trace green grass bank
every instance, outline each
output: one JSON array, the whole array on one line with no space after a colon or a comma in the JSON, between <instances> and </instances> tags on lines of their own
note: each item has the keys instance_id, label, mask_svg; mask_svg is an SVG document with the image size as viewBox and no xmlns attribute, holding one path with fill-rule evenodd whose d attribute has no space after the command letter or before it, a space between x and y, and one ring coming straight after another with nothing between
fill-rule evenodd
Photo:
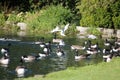
<instances>
[{"instance_id":1,"label":"green grass bank","mask_svg":"<svg viewBox=\"0 0 120 80\"><path fill-rule=\"evenodd\" d=\"M48 74L44 77L40 76L42 75L33 76L35 77L24 78L20 80L119 80L120 78L120 59L119 57L117 58L112 58L114 59L110 62L109 63L103 62L96 65L89 65L84 67L80 67L74 68L76 67L71 67L65 70L51 73Z\"/></svg>"}]
</instances>

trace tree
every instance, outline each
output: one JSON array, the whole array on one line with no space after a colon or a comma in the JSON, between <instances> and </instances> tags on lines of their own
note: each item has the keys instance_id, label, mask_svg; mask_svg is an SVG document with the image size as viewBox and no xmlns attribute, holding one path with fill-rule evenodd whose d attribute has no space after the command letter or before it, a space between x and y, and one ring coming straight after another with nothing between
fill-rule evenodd
<instances>
[{"instance_id":1,"label":"tree","mask_svg":"<svg viewBox=\"0 0 120 80\"><path fill-rule=\"evenodd\" d=\"M85 26L100 27L108 28L112 28L116 29L114 28L119 28L118 26L120 25L118 24L120 21L119 17L120 15L120 9L119 11L120 5L120 1L118 0L82 0L78 3L80 3L78 6L80 11L81 17L80 24L81 26Z\"/></svg>"}]
</instances>

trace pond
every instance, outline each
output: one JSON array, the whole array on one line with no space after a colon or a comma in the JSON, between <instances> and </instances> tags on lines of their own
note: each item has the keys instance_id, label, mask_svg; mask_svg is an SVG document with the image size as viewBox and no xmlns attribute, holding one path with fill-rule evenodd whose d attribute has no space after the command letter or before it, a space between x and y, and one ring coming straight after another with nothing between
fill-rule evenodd
<instances>
[{"instance_id":1,"label":"pond","mask_svg":"<svg viewBox=\"0 0 120 80\"><path fill-rule=\"evenodd\" d=\"M38 75L44 75L51 72L56 71L63 70L67 68L68 67L76 67L83 66L87 65L96 64L102 61L101 57L99 56L93 55L91 59L85 59L76 62L74 59L74 51L71 50L70 45L73 44L82 44L83 42L84 41L76 38L71 37L73 38L65 38L64 40L66 44L67 45L62 48L64 50L65 54L64 56L60 57L58 57L55 53L57 46L56 44L52 44L52 51L51 55L46 57L46 58L38 60L33 61L33 62L24 63L22 64L28 68L27 72L24 77L28 77ZM39 40L42 37L26 37L10 36L6 36L2 35L2 37L0 39L0 49L2 49L4 47L8 47L9 44L9 50L10 62L8 66L0 66L0 80L12 80L18 77L16 74L15 69L19 64L20 66L20 60L21 56L26 55L32 55L34 56L39 54L42 50L39 44L35 44L35 42ZM47 41L52 40L52 36L50 39L46 38L46 42L49 42ZM82 53L84 51L82 51L78 53ZM0 54L0 57L2 57L2 54Z\"/></svg>"}]
</instances>

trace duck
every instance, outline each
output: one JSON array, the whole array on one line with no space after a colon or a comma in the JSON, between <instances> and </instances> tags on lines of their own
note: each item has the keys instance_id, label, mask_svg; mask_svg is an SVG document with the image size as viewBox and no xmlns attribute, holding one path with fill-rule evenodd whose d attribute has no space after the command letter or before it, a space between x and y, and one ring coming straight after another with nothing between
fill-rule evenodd
<instances>
[{"instance_id":1,"label":"duck","mask_svg":"<svg viewBox=\"0 0 120 80\"><path fill-rule=\"evenodd\" d=\"M6 52L4 55L0 60L0 64L3 65L8 65L10 60L9 57L9 56Z\"/></svg>"},{"instance_id":2,"label":"duck","mask_svg":"<svg viewBox=\"0 0 120 80\"><path fill-rule=\"evenodd\" d=\"M21 55L21 60L25 62L34 62L32 61L36 60L36 57L31 55L23 55L22 57Z\"/></svg>"},{"instance_id":3,"label":"duck","mask_svg":"<svg viewBox=\"0 0 120 80\"><path fill-rule=\"evenodd\" d=\"M27 70L27 68L25 66L21 65L22 66L17 66L15 69L15 71L18 77L24 77L25 73Z\"/></svg>"}]
</instances>

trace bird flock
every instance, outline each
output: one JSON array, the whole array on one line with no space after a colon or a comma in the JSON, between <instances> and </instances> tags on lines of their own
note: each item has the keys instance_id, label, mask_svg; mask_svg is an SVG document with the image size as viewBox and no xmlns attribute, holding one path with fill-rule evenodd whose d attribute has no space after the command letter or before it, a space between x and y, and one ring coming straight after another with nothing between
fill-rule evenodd
<instances>
[{"instance_id":1,"label":"bird flock","mask_svg":"<svg viewBox=\"0 0 120 80\"><path fill-rule=\"evenodd\" d=\"M46 59L46 58L51 56L55 54L55 57L61 58L59 57L64 57L66 53L63 49L63 48L65 45L64 41L62 39L59 41L56 40L56 42L52 41L54 42L50 41L46 42L45 41L43 36L39 41L33 43L36 45L39 45L39 47L41 51L42 52L37 53L34 55L30 55L24 54L26 55L21 55L20 58L17 59L20 59L18 63L21 63L17 66L16 66L15 70L14 70L17 76L20 77L24 77L25 74L27 70L28 70L26 66L25 67L23 63L28 63L32 62ZM11 61L12 61L10 57L11 57L10 54L10 50L9 52L10 48L8 48L12 45L9 43L7 47L3 48L1 48L1 53L2 57L0 59L0 66L7 67L9 66L10 62Z\"/></svg>"},{"instance_id":2,"label":"bird flock","mask_svg":"<svg viewBox=\"0 0 120 80\"><path fill-rule=\"evenodd\" d=\"M103 42L103 48L100 47L98 42L97 42L93 44L92 41L94 40L89 39L85 41L84 40L84 45L80 46L82 45L74 45L74 44L69 46L70 48L70 52L73 51L74 53L74 60L77 61L81 61L83 59L92 58L91 55L98 55L98 54L102 56L103 60L103 61L108 62L110 62L113 57L120 57L120 42L118 38L116 38L112 41L111 39L105 39ZM57 36L55 32L54 34L54 39L53 37L52 41L45 42L45 38L43 37L38 41L33 43L36 45L40 45L39 46L42 51L36 55L21 55L20 60L21 65L20 63L20 65L16 66L15 71L18 76L19 77L23 77L25 73L27 70L26 66L23 65L23 63L32 62L36 60L43 60L48 57L52 55L54 52L59 59L59 57L63 57L67 55L65 54L69 54L65 52L64 48L66 45L66 44L63 39L59 39L55 36ZM0 65L7 67L8 67L9 61L10 63L9 48L1 48L1 55L3 56L0 60ZM58 31L58 30L57 28L51 31L52 32ZM64 31L68 28L69 24L67 24ZM84 51L84 54L81 54L80 51ZM10 44L8 44L8 47L12 45Z\"/></svg>"},{"instance_id":3,"label":"bird flock","mask_svg":"<svg viewBox=\"0 0 120 80\"><path fill-rule=\"evenodd\" d=\"M89 40L84 42L84 46L77 45L73 45L72 44L71 49L74 50L75 54L75 60L78 61L82 59L90 58L92 54L93 55L98 55L98 54L102 56L103 60L103 61L108 62L110 62L111 61L113 57L120 57L120 42L118 38L113 39L115 40L109 39L105 39L103 42L102 49L99 45L97 41L95 44L92 44L91 40ZM79 54L79 50L80 51L83 50L84 52L84 54Z\"/></svg>"}]
</instances>

